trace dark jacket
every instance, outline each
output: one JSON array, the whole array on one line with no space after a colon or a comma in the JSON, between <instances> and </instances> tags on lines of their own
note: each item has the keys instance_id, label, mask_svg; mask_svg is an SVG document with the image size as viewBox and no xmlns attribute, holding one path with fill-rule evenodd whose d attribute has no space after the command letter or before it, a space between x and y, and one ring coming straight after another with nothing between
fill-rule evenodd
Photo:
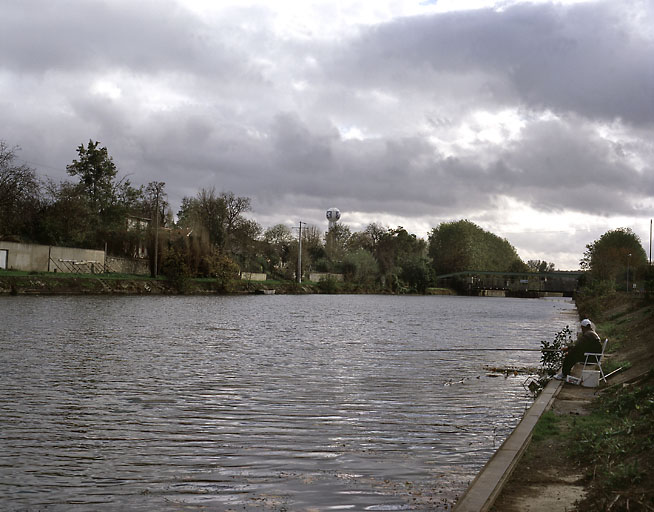
<instances>
[{"instance_id":1,"label":"dark jacket","mask_svg":"<svg viewBox=\"0 0 654 512\"><path fill-rule=\"evenodd\" d=\"M573 365L578 362L583 362L585 358L584 354L588 352L599 353L602 351L602 345L599 335L593 330L590 329L585 331L569 349L563 361L562 374L567 377Z\"/></svg>"}]
</instances>

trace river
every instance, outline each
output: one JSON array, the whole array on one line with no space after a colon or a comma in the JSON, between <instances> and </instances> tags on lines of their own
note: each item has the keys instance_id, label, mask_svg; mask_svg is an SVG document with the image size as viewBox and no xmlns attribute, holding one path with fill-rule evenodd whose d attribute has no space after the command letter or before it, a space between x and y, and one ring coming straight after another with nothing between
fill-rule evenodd
<instances>
[{"instance_id":1,"label":"river","mask_svg":"<svg viewBox=\"0 0 654 512\"><path fill-rule=\"evenodd\" d=\"M540 355L540 343L577 319L570 299L531 299L346 295L276 295L231 297L25 297L0 297L0 506L3 510L214 511L446 510L516 425L532 401L524 388L525 374L500 375L488 367L537 367Z\"/></svg>"}]
</instances>

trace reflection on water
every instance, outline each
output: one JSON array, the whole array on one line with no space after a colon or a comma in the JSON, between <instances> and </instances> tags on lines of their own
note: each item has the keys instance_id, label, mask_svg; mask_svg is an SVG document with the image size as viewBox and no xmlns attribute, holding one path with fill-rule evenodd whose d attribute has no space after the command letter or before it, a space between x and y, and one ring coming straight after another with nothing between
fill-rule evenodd
<instances>
[{"instance_id":1,"label":"reflection on water","mask_svg":"<svg viewBox=\"0 0 654 512\"><path fill-rule=\"evenodd\" d=\"M189 297L0 297L0 506L10 510L443 510L458 495L517 423L530 401L522 386L525 376L491 377L484 366L537 366L539 351L478 351L474 348L534 348L574 319L569 300L526 300L447 297L307 296Z\"/></svg>"}]
</instances>

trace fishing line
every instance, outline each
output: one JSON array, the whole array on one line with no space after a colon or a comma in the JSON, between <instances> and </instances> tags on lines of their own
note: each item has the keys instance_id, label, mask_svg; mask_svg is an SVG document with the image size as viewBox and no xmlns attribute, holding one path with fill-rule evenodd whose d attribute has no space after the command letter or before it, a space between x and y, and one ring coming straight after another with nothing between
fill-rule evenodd
<instances>
[{"instance_id":1,"label":"fishing line","mask_svg":"<svg viewBox=\"0 0 654 512\"><path fill-rule=\"evenodd\" d=\"M535 352L550 351L556 351L556 349L542 349L520 348L436 348L432 349L392 349L388 351L403 352L469 352L492 351L531 351Z\"/></svg>"}]
</instances>

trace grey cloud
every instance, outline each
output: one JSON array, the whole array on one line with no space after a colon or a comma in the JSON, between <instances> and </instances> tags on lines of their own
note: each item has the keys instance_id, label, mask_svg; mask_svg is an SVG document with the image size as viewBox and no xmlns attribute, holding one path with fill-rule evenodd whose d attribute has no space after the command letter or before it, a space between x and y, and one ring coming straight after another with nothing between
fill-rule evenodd
<instances>
[{"instance_id":1,"label":"grey cloud","mask_svg":"<svg viewBox=\"0 0 654 512\"><path fill-rule=\"evenodd\" d=\"M253 73L247 66L247 60L236 42L232 44L222 38L223 34L215 30L171 0L134 2L123 0L108 2L73 0L62 2L45 2L37 0L26 0L19 2L5 2L2 7L3 29L0 33L0 55L3 68L20 73L27 72L41 74L54 70L83 71L93 70L97 72L122 68L135 73L200 72L228 80Z\"/></svg>"},{"instance_id":2,"label":"grey cloud","mask_svg":"<svg viewBox=\"0 0 654 512\"><path fill-rule=\"evenodd\" d=\"M484 200L488 191L474 186L474 182L481 171L478 167L455 159L444 159L435 152L433 147L420 138L407 138L392 140L343 141L339 138L323 136L313 140L306 126L298 126L296 119L291 131L295 136L289 139L288 127L284 125L284 149L281 153L286 160L287 168L297 179L291 183L286 179L289 190L307 197L332 197L349 203L361 211L392 211L403 214L437 212L454 207L463 208Z\"/></svg>"},{"instance_id":3,"label":"grey cloud","mask_svg":"<svg viewBox=\"0 0 654 512\"><path fill-rule=\"evenodd\" d=\"M448 211L462 211L476 207L489 207L495 197L502 195L516 198L544 212L566 210L602 215L610 213L634 214L634 204L650 195L652 181L648 174L635 171L609 141L602 139L578 118L568 120L535 122L527 128L523 138L505 148L496 148L496 155L487 166L477 162L474 156L462 158L444 157L420 137L391 140L343 141L337 138L313 137L309 128L295 119L292 127L283 125L285 169L297 177L297 181L288 183L288 189L309 196L334 196L356 203L362 211L384 211L390 209L398 214L409 215L413 213L440 215Z\"/></svg>"},{"instance_id":4,"label":"grey cloud","mask_svg":"<svg viewBox=\"0 0 654 512\"><path fill-rule=\"evenodd\" d=\"M522 140L505 149L499 148L491 164L483 166L473 158L444 157L430 144L417 136L398 139L342 140L329 130L315 133L295 115L279 114L271 125L267 138L253 138L246 133L215 132L203 139L191 136L186 122L204 124L197 120L179 121L177 130L163 128L151 134L158 149L156 160L163 166L179 165L187 176L205 176L208 172L218 188L228 188L269 205L275 195L282 202L286 196L304 197L307 206L327 197L347 203L359 211L392 211L400 215L440 215L477 208L490 208L495 197L502 195L516 198L544 211L569 210L603 215L608 212L633 213L634 198L643 198L651 184L647 173L638 173L617 158L612 162L606 157L613 147L597 139L590 130L579 130L560 122L544 122L531 127ZM186 145L187 153L180 161L178 145Z\"/></svg>"},{"instance_id":5,"label":"grey cloud","mask_svg":"<svg viewBox=\"0 0 654 512\"><path fill-rule=\"evenodd\" d=\"M638 2L600 1L573 6L522 4L497 12L489 9L411 18L372 28L346 48L329 72L339 74L342 80L364 85L383 84L392 89L405 86L446 93L445 98L452 93L451 83L460 75L468 82L462 93L478 103L515 104L516 99L532 108L578 113L594 118L612 119L617 117L633 123L654 123L654 72L650 62L654 51L654 39L636 30L630 23L631 10ZM642 15L650 17L641 24L654 24L651 10Z\"/></svg>"},{"instance_id":6,"label":"grey cloud","mask_svg":"<svg viewBox=\"0 0 654 512\"><path fill-rule=\"evenodd\" d=\"M616 152L614 144L600 137L581 120L574 118L567 121L547 121L531 124L525 131L524 137L504 150L498 168L498 181L506 187L508 193L530 201L534 207L546 211L569 209L575 211L599 214L614 212L633 214L633 198L645 198L652 192L650 174L639 172L632 167L623 153Z\"/></svg>"}]
</instances>

